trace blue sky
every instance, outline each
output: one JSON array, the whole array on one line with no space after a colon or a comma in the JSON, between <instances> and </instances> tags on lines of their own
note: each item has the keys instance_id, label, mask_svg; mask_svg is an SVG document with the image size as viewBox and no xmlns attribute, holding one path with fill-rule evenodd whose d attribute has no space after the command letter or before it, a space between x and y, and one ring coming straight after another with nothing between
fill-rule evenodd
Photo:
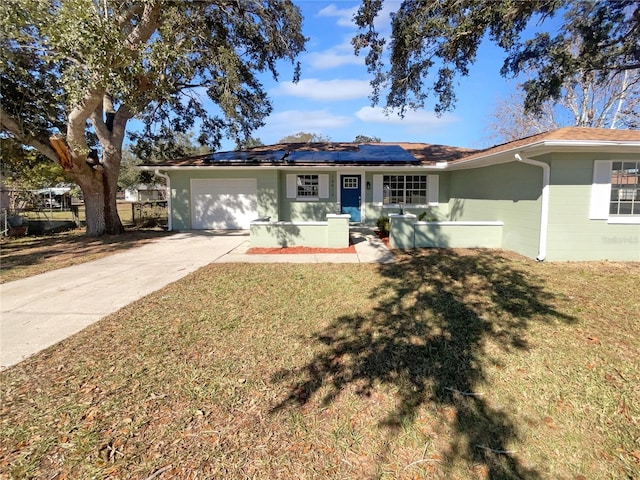
<instances>
[{"instance_id":1,"label":"blue sky","mask_svg":"<svg viewBox=\"0 0 640 480\"><path fill-rule=\"evenodd\" d=\"M370 87L363 56L355 56L350 41L357 30L351 19L360 2L354 1L335 1L297 0L296 4L300 6L304 17L303 34L309 38L305 52L299 57L302 67L302 75L299 84L292 84L292 66L282 61L279 83L265 76L264 84L275 109L264 125L253 134L267 144L275 143L284 136L302 131L321 134L330 137L332 141L352 141L359 134L379 137L384 141L425 142L476 148L490 146L488 126L496 99L508 96L516 82L500 77L499 72L505 55L503 51L487 42L481 46L475 63L471 68L469 77L460 77L456 92L458 100L454 111L438 118L431 110L433 103L421 111L409 111L403 120L396 115L385 116L381 106L372 107L369 99ZM389 32L389 14L401 2L387 0L384 4L384 11L379 17L379 28L384 34ZM233 141L223 143L222 150L233 149Z\"/></svg>"}]
</instances>

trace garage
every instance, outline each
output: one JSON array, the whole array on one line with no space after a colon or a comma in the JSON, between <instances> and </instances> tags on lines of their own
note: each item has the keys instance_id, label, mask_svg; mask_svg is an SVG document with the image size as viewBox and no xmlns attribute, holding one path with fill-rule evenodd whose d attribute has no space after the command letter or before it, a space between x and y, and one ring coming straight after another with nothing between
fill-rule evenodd
<instances>
[{"instance_id":1,"label":"garage","mask_svg":"<svg viewBox=\"0 0 640 480\"><path fill-rule=\"evenodd\" d=\"M257 218L257 179L191 179L191 216L193 229L249 229L250 222Z\"/></svg>"}]
</instances>

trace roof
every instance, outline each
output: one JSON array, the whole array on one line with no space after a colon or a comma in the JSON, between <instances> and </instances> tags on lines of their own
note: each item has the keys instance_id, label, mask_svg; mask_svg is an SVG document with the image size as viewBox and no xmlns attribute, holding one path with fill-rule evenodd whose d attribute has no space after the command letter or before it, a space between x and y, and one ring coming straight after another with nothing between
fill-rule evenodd
<instances>
[{"instance_id":1,"label":"roof","mask_svg":"<svg viewBox=\"0 0 640 480\"><path fill-rule=\"evenodd\" d=\"M323 143L292 143L261 146L241 151L220 152L176 159L158 164L147 164L142 166L165 167L251 165L415 165L435 165L440 162L446 162L461 158L475 150L465 148L419 143L402 143L388 142L359 144L355 143L321 142Z\"/></svg>"},{"instance_id":2,"label":"roof","mask_svg":"<svg viewBox=\"0 0 640 480\"><path fill-rule=\"evenodd\" d=\"M516 152L539 147L577 147L611 145L625 145L640 148L640 130L623 130L581 127L565 127L479 150L434 144L397 142L363 143L365 144L332 142L312 143L284 143L257 147L240 151L218 152L190 157L179 158L159 164L147 164L141 166L149 168L176 167L253 166L295 165L299 166L338 165L366 165L389 166L407 165L440 166L444 163L454 166L468 162L474 165L478 162L487 162L497 156L504 160L509 152Z\"/></svg>"},{"instance_id":3,"label":"roof","mask_svg":"<svg viewBox=\"0 0 640 480\"><path fill-rule=\"evenodd\" d=\"M572 144L599 143L640 142L640 130L623 130L585 127L566 127L534 135L517 140L493 146L483 150L476 151L462 158L456 159L453 163L478 159L509 151L522 149L531 147L535 145L553 144L557 144L561 143L568 146Z\"/></svg>"}]
</instances>

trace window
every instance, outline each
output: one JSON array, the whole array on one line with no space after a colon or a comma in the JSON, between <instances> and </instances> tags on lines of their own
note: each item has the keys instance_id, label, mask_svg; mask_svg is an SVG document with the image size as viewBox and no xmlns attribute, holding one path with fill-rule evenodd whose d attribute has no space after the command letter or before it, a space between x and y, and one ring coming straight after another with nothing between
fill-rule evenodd
<instances>
[{"instance_id":1,"label":"window","mask_svg":"<svg viewBox=\"0 0 640 480\"><path fill-rule=\"evenodd\" d=\"M297 175L297 189L296 196L300 198L317 198L319 190L319 179L318 175Z\"/></svg>"},{"instance_id":2,"label":"window","mask_svg":"<svg viewBox=\"0 0 640 480\"><path fill-rule=\"evenodd\" d=\"M593 181L591 191L590 219L599 220L606 220L610 223L625 223L636 224L640 223L640 161L621 161L595 160L594 165Z\"/></svg>"},{"instance_id":3,"label":"window","mask_svg":"<svg viewBox=\"0 0 640 480\"><path fill-rule=\"evenodd\" d=\"M343 179L343 188L346 189L358 189L358 178L354 177L346 177L344 178Z\"/></svg>"},{"instance_id":4,"label":"window","mask_svg":"<svg viewBox=\"0 0 640 480\"><path fill-rule=\"evenodd\" d=\"M383 175L383 205L395 205L400 204L419 205L428 203L427 190L427 175Z\"/></svg>"},{"instance_id":5,"label":"window","mask_svg":"<svg viewBox=\"0 0 640 480\"><path fill-rule=\"evenodd\" d=\"M329 174L286 174L286 195L288 199L296 199L302 201L315 201L329 198Z\"/></svg>"},{"instance_id":6,"label":"window","mask_svg":"<svg viewBox=\"0 0 640 480\"><path fill-rule=\"evenodd\" d=\"M609 207L609 215L640 215L640 162L612 162L611 177L611 191Z\"/></svg>"}]
</instances>

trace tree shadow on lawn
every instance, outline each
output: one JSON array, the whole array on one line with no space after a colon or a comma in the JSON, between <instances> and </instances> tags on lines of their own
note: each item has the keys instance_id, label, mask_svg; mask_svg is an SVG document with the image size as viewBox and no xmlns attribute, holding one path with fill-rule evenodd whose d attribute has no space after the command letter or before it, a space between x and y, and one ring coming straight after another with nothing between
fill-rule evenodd
<instances>
[{"instance_id":1,"label":"tree shadow on lawn","mask_svg":"<svg viewBox=\"0 0 640 480\"><path fill-rule=\"evenodd\" d=\"M467 395L482 387L486 343L491 338L507 351L528 351L525 333L532 322L570 321L574 319L556 311L552 305L554 296L545 290L541 280L513 266L513 262L494 252L481 251L465 252L445 250L430 250L403 255L395 264L380 266L383 281L371 296L380 301L368 317L339 317L313 338L324 346L311 362L293 371L279 372L273 381L284 381L295 376L304 380L291 386L288 396L273 412L305 404L319 389L330 390L321 403L328 405L351 384L357 385L359 395L368 396L380 385L393 386L398 396L397 407L379 422L392 436L403 425L414 423L422 405L432 404L438 408L451 407L457 413L451 424L453 435L443 466L460 459L485 467L489 478L540 478L539 472L524 467L508 450L508 445L518 437L515 420L503 412L491 407L481 396Z\"/></svg>"},{"instance_id":2,"label":"tree shadow on lawn","mask_svg":"<svg viewBox=\"0 0 640 480\"><path fill-rule=\"evenodd\" d=\"M91 237L84 234L84 230L77 229L73 231L3 240L0 255L0 272L4 273L14 268L27 267L44 263L57 257L64 256L76 259L94 254L107 253L114 253L142 245L156 239L170 235L172 233L161 230L128 230L124 233L117 235L109 235L101 237Z\"/></svg>"}]
</instances>

